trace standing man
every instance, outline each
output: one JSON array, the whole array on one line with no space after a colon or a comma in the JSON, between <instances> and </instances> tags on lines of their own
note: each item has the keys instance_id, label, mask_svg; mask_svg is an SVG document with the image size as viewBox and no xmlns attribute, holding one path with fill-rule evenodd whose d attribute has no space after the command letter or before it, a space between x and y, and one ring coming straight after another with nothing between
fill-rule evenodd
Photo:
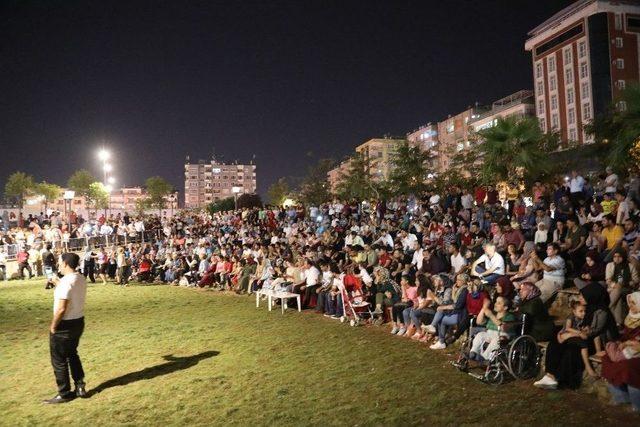
<instances>
[{"instance_id":1,"label":"standing man","mask_svg":"<svg viewBox=\"0 0 640 427\"><path fill-rule=\"evenodd\" d=\"M84 309L87 287L85 278L76 271L80 260L78 255L74 253L64 253L61 258L62 262L61 272L65 275L60 279L55 278L56 286L54 293L53 317L50 328L50 350L51 360L58 389L58 394L54 397L43 402L49 404L65 403L72 400L76 397L86 397L84 373L77 349L79 341L84 329ZM69 377L69 369L75 384L75 391L72 392Z\"/></svg>"}]
</instances>

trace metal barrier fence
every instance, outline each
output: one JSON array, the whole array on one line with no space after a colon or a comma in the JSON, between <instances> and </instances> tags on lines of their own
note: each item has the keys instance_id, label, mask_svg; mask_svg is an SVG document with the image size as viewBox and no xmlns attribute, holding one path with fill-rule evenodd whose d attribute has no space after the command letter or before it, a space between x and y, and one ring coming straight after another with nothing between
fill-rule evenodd
<instances>
[{"instance_id":1,"label":"metal barrier fence","mask_svg":"<svg viewBox=\"0 0 640 427\"><path fill-rule=\"evenodd\" d=\"M127 245L130 243L152 243L163 237L161 230L153 230L137 233L134 235L119 235L89 236L69 239L68 241L46 242L39 240L30 245L40 248L49 243L51 243L54 248L58 248L64 251L81 251L88 247L93 249L100 248L108 248L120 245ZM0 244L0 251L5 253L7 261L16 261L18 253L21 247L30 246L25 242L13 244Z\"/></svg>"}]
</instances>

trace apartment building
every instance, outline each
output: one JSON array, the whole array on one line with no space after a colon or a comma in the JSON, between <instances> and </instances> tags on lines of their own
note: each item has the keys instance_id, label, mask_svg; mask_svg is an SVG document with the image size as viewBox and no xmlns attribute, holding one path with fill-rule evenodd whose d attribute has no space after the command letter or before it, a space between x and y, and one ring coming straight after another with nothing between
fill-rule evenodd
<instances>
[{"instance_id":1,"label":"apartment building","mask_svg":"<svg viewBox=\"0 0 640 427\"><path fill-rule=\"evenodd\" d=\"M594 117L606 111L613 102L619 110L627 108L618 96L628 83L639 81L639 65L640 5L638 1L610 0L581 0L562 10L529 32L524 48L531 53L535 94L536 114L544 131L557 131L564 146L593 142L593 137L584 132L584 126L592 121Z\"/></svg>"}]
</instances>

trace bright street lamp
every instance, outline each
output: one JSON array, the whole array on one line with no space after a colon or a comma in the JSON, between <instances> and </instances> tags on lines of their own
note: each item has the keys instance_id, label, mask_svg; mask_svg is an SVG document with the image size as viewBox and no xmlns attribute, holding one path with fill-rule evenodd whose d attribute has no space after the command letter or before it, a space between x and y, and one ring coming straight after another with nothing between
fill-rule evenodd
<instances>
[{"instance_id":1,"label":"bright street lamp","mask_svg":"<svg viewBox=\"0 0 640 427\"><path fill-rule=\"evenodd\" d=\"M113 169L112 165L108 163L105 163L103 167L104 171L107 172L111 172Z\"/></svg>"},{"instance_id":2,"label":"bright street lamp","mask_svg":"<svg viewBox=\"0 0 640 427\"><path fill-rule=\"evenodd\" d=\"M110 193L114 190L113 189L112 185L108 184L104 187L107 192Z\"/></svg>"},{"instance_id":3,"label":"bright street lamp","mask_svg":"<svg viewBox=\"0 0 640 427\"><path fill-rule=\"evenodd\" d=\"M99 151L98 156L100 160L104 162L110 158L110 154L107 150L103 149Z\"/></svg>"},{"instance_id":4,"label":"bright street lamp","mask_svg":"<svg viewBox=\"0 0 640 427\"><path fill-rule=\"evenodd\" d=\"M67 216L68 224L68 232L71 233L71 218L72 202L75 196L75 191L71 190L66 190L63 195L65 210L65 215ZM69 205L68 211L67 208L67 201Z\"/></svg>"},{"instance_id":5,"label":"bright street lamp","mask_svg":"<svg viewBox=\"0 0 640 427\"><path fill-rule=\"evenodd\" d=\"M116 180L115 177L109 177L107 181L109 182L107 183L112 185L115 184Z\"/></svg>"}]
</instances>

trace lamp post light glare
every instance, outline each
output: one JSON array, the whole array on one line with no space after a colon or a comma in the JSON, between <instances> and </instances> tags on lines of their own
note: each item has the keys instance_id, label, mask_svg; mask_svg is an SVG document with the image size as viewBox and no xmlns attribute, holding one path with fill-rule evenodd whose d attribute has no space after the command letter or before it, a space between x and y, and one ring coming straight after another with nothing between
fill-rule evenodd
<instances>
[{"instance_id":1,"label":"lamp post light glare","mask_svg":"<svg viewBox=\"0 0 640 427\"><path fill-rule=\"evenodd\" d=\"M112 171L113 169L112 165L108 163L105 163L103 167L104 171L107 172L107 173Z\"/></svg>"},{"instance_id":2,"label":"lamp post light glare","mask_svg":"<svg viewBox=\"0 0 640 427\"><path fill-rule=\"evenodd\" d=\"M115 184L116 180L114 177L109 177L107 181L109 182L107 183L111 185Z\"/></svg>"},{"instance_id":3,"label":"lamp post light glare","mask_svg":"<svg viewBox=\"0 0 640 427\"><path fill-rule=\"evenodd\" d=\"M99 151L98 156L100 160L104 162L110 158L110 154L107 150L103 149Z\"/></svg>"}]
</instances>

